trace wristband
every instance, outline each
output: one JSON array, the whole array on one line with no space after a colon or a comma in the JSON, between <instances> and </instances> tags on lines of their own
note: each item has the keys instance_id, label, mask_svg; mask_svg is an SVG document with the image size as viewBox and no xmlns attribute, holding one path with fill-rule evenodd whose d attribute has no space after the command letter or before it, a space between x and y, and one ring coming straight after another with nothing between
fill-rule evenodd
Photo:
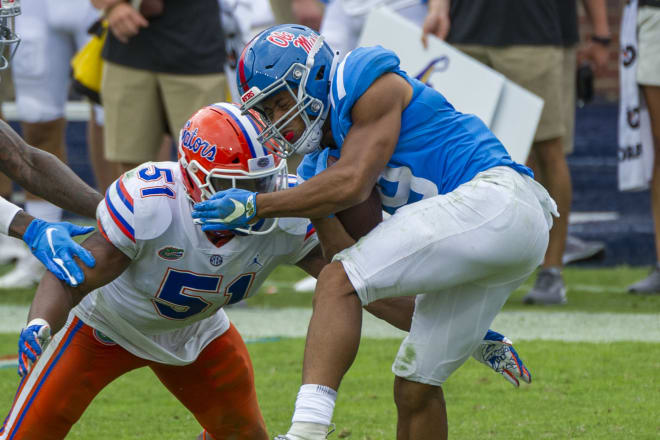
<instances>
[{"instance_id":1,"label":"wristband","mask_svg":"<svg viewBox=\"0 0 660 440\"><path fill-rule=\"evenodd\" d=\"M47 321L41 318L34 318L36 319L32 319L26 326L26 328L27 328L34 325L41 326L46 326L50 328L50 326Z\"/></svg>"},{"instance_id":2,"label":"wristband","mask_svg":"<svg viewBox=\"0 0 660 440\"><path fill-rule=\"evenodd\" d=\"M612 38L608 37L593 35L589 38L594 42L597 43L606 47L610 45Z\"/></svg>"},{"instance_id":3,"label":"wristband","mask_svg":"<svg viewBox=\"0 0 660 440\"><path fill-rule=\"evenodd\" d=\"M9 228L12 222L17 213L22 210L21 208L8 201L0 196L0 233L8 236Z\"/></svg>"}]
</instances>

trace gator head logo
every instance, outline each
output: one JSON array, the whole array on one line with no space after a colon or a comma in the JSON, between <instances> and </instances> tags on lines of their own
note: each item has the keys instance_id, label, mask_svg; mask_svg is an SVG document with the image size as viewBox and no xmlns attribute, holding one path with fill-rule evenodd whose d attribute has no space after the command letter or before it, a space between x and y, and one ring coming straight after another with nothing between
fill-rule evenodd
<instances>
[{"instance_id":1,"label":"gator head logo","mask_svg":"<svg viewBox=\"0 0 660 440\"><path fill-rule=\"evenodd\" d=\"M163 259L170 261L177 260L182 258L184 254L184 250L182 249L170 246L162 248L158 251L158 256Z\"/></svg>"},{"instance_id":2,"label":"gator head logo","mask_svg":"<svg viewBox=\"0 0 660 440\"><path fill-rule=\"evenodd\" d=\"M445 55L432 59L430 62L420 73L414 77L429 86L432 87L431 83L429 81L430 76L434 73L446 71L449 67L449 57Z\"/></svg>"}]
</instances>

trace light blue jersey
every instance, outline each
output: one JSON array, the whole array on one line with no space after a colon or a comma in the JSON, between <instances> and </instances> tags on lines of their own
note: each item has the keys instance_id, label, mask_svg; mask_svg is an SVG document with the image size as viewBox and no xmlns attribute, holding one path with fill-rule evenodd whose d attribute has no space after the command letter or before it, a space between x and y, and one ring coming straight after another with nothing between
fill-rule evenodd
<instances>
[{"instance_id":1,"label":"light blue jersey","mask_svg":"<svg viewBox=\"0 0 660 440\"><path fill-rule=\"evenodd\" d=\"M338 67L332 82L330 118L333 136L340 152L346 135L352 126L351 111L354 104L377 78L388 72L396 73L407 80L413 88L413 95L409 104L402 114L400 135L393 154L378 181L384 210L392 213L402 206L433 196L450 192L482 171L498 166L510 166L519 172L534 177L530 169L513 161L502 144L477 116L460 113L437 91L410 77L399 68L400 60L394 53L379 46L358 48L349 53ZM305 181L325 168L328 151L309 154L305 157L298 170L300 177Z\"/></svg>"}]
</instances>

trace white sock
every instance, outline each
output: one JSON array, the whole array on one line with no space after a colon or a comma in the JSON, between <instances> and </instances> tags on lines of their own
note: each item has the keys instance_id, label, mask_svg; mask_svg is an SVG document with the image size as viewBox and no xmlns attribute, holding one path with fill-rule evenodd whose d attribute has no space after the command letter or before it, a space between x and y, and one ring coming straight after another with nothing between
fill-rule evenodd
<instances>
[{"instance_id":1,"label":"white sock","mask_svg":"<svg viewBox=\"0 0 660 440\"><path fill-rule=\"evenodd\" d=\"M287 438L291 440L326 440L328 433L328 427L329 426L315 423L301 422L293 422L289 430L286 435Z\"/></svg>"},{"instance_id":2,"label":"white sock","mask_svg":"<svg viewBox=\"0 0 660 440\"><path fill-rule=\"evenodd\" d=\"M62 216L63 210L60 208L48 202L41 200L26 200L25 205L25 211L34 217L50 222L58 222L62 220Z\"/></svg>"},{"instance_id":3,"label":"white sock","mask_svg":"<svg viewBox=\"0 0 660 440\"><path fill-rule=\"evenodd\" d=\"M337 395L336 391L326 386L313 384L306 384L301 386L296 401L294 414L292 420L292 426L287 434L299 438L318 438L322 439L326 438L328 427L331 422Z\"/></svg>"}]
</instances>

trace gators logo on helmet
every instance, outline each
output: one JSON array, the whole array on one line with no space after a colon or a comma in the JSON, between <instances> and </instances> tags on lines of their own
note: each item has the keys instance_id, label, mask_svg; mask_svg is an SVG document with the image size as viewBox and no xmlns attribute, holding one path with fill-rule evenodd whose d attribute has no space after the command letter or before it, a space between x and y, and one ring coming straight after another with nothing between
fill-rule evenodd
<instances>
[{"instance_id":1,"label":"gators logo on helmet","mask_svg":"<svg viewBox=\"0 0 660 440\"><path fill-rule=\"evenodd\" d=\"M238 105L227 103L218 103L203 108L192 115L181 130L178 151L178 158L187 195L193 202L199 202L207 199L217 192L231 188L240 188L256 192L270 192L287 188L287 172L286 161L274 155L258 140L263 124L253 111L243 115ZM244 233L268 233L275 227L277 221L271 221L271 227L264 230L263 224L245 229L236 229Z\"/></svg>"}]
</instances>

